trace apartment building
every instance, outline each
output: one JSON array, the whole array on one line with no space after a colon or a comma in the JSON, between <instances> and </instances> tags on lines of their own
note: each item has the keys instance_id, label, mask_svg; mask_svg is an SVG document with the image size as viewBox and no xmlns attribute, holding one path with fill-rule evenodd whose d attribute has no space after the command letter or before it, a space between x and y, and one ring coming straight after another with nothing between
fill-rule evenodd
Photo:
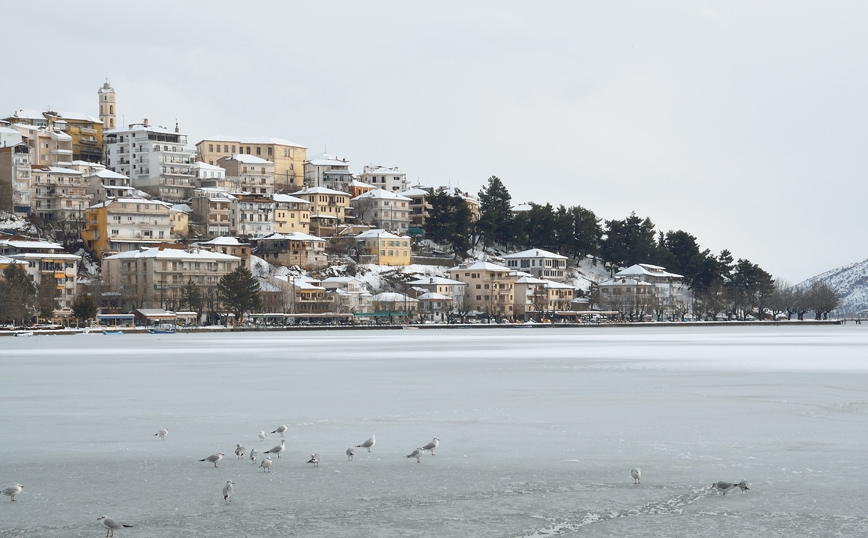
<instances>
[{"instance_id":1,"label":"apartment building","mask_svg":"<svg viewBox=\"0 0 868 538\"><path fill-rule=\"evenodd\" d=\"M234 234L236 229L236 212L237 198L224 190L215 188L200 187L194 190L192 202L193 214L197 221L205 226L205 233L210 237L226 236Z\"/></svg>"},{"instance_id":2,"label":"apartment building","mask_svg":"<svg viewBox=\"0 0 868 538\"><path fill-rule=\"evenodd\" d=\"M411 198L378 188L370 191L352 199L350 203L359 222L399 234L407 232L410 224L410 210Z\"/></svg>"},{"instance_id":3,"label":"apartment building","mask_svg":"<svg viewBox=\"0 0 868 538\"><path fill-rule=\"evenodd\" d=\"M217 284L222 277L238 268L243 261L238 257L217 252L211 252L194 247L185 249L161 246L120 253L105 257L102 262L103 277L108 283L111 290L119 294L128 312L135 304L135 308L165 308L168 303L179 304L181 299L183 287L191 280L204 296L215 292Z\"/></svg>"},{"instance_id":4,"label":"apartment building","mask_svg":"<svg viewBox=\"0 0 868 538\"><path fill-rule=\"evenodd\" d=\"M77 273L80 256L64 253L61 245L57 243L14 238L0 240L0 256L4 256L20 264L26 263L26 270L38 288L47 278L54 283L55 294L54 298L59 307L55 312L55 316L67 316L71 314L71 309L77 290Z\"/></svg>"},{"instance_id":5,"label":"apartment building","mask_svg":"<svg viewBox=\"0 0 868 538\"><path fill-rule=\"evenodd\" d=\"M200 161L196 161L193 165L194 185L197 187L205 187L222 189L231 192L235 192L232 186L231 182L227 181L226 176L226 170L219 166L213 165Z\"/></svg>"},{"instance_id":6,"label":"apartment building","mask_svg":"<svg viewBox=\"0 0 868 538\"><path fill-rule=\"evenodd\" d=\"M691 303L691 293L688 287L683 281L683 276L666 271L664 267L648 264L636 264L620 271L611 279L602 282L599 286L599 301L602 307L618 311L631 317L650 315L656 315L658 319L676 319L680 321L682 315L688 311Z\"/></svg>"},{"instance_id":7,"label":"apartment building","mask_svg":"<svg viewBox=\"0 0 868 538\"><path fill-rule=\"evenodd\" d=\"M206 138L196 144L196 151L197 159L216 166L218 160L227 156L242 154L263 158L274 163L274 192L287 193L300 189L304 182L304 164L306 160L307 147L284 139L269 137L216 136Z\"/></svg>"},{"instance_id":8,"label":"apartment building","mask_svg":"<svg viewBox=\"0 0 868 538\"><path fill-rule=\"evenodd\" d=\"M336 190L347 191L349 185L354 179L352 174L349 170L349 162L345 159L340 158L334 155L323 153L323 154L315 156L305 162L304 173L304 185L311 188L316 187L324 187Z\"/></svg>"},{"instance_id":9,"label":"apartment building","mask_svg":"<svg viewBox=\"0 0 868 538\"><path fill-rule=\"evenodd\" d=\"M520 252L503 256L506 266L513 270L525 272L530 274L538 279L543 279L562 282L566 279L566 265L568 258L564 256L541 249L534 248Z\"/></svg>"},{"instance_id":10,"label":"apartment building","mask_svg":"<svg viewBox=\"0 0 868 538\"><path fill-rule=\"evenodd\" d=\"M4 119L11 124L34 127L48 131L57 131L69 136L70 161L79 160L96 163L102 161L103 122L85 113L26 110L17 110L10 116ZM53 166L63 166L62 160L44 160L40 158L38 163Z\"/></svg>"},{"instance_id":11,"label":"apartment building","mask_svg":"<svg viewBox=\"0 0 868 538\"><path fill-rule=\"evenodd\" d=\"M327 257L325 251L326 241L318 237L298 232L293 232L284 234L276 233L261 239L257 242L258 255L267 262L288 267L297 266L304 270L318 270L328 266Z\"/></svg>"},{"instance_id":12,"label":"apartment building","mask_svg":"<svg viewBox=\"0 0 868 538\"><path fill-rule=\"evenodd\" d=\"M406 178L406 174L400 171L398 167L386 167L378 165L367 165L363 167L363 172L357 177L360 181L390 192L402 192L407 189L408 184Z\"/></svg>"},{"instance_id":13,"label":"apartment building","mask_svg":"<svg viewBox=\"0 0 868 538\"><path fill-rule=\"evenodd\" d=\"M9 146L0 147L0 210L12 212L20 216L29 217L31 213L32 199L31 186L32 176L30 147L26 143L19 142Z\"/></svg>"},{"instance_id":14,"label":"apartment building","mask_svg":"<svg viewBox=\"0 0 868 538\"><path fill-rule=\"evenodd\" d=\"M242 261L242 265L250 270L251 266L251 257L252 253L251 244L240 240L234 237L217 237L209 241L198 243L196 245L209 251L221 253L239 257Z\"/></svg>"},{"instance_id":15,"label":"apartment building","mask_svg":"<svg viewBox=\"0 0 868 538\"><path fill-rule=\"evenodd\" d=\"M514 315L519 318L540 320L546 316L552 315L556 312L570 310L575 293L575 289L571 286L560 282L537 278L529 275L519 276L515 283L515 302Z\"/></svg>"},{"instance_id":16,"label":"apartment building","mask_svg":"<svg viewBox=\"0 0 868 538\"><path fill-rule=\"evenodd\" d=\"M177 124L174 130L151 126L146 118L142 124L131 124L127 127L110 130L105 132L106 148L106 166L112 170L130 177L132 186L165 201L182 201L191 199L194 184L193 165L196 157L194 151L186 149L187 135L180 133Z\"/></svg>"},{"instance_id":17,"label":"apartment building","mask_svg":"<svg viewBox=\"0 0 868 538\"><path fill-rule=\"evenodd\" d=\"M270 196L274 193L275 163L253 155L239 154L237 155L227 156L217 160L216 164L225 170L226 181L230 186L230 192L258 194L262 196Z\"/></svg>"},{"instance_id":18,"label":"apartment building","mask_svg":"<svg viewBox=\"0 0 868 538\"><path fill-rule=\"evenodd\" d=\"M53 123L51 127L32 125L14 124L13 127L22 135L22 141L31 148L31 165L58 167L70 167L73 160L72 137L55 127Z\"/></svg>"},{"instance_id":19,"label":"apartment building","mask_svg":"<svg viewBox=\"0 0 868 538\"><path fill-rule=\"evenodd\" d=\"M87 209L85 227L82 233L82 240L98 259L114 254L136 250L146 247L174 241L172 231L171 204L165 202L135 198L117 198L96 204Z\"/></svg>"},{"instance_id":20,"label":"apartment building","mask_svg":"<svg viewBox=\"0 0 868 538\"><path fill-rule=\"evenodd\" d=\"M235 217L237 235L254 238L260 238L274 233L274 200L268 197L255 194L235 194L237 201L234 207L236 212Z\"/></svg>"},{"instance_id":21,"label":"apartment building","mask_svg":"<svg viewBox=\"0 0 868 538\"><path fill-rule=\"evenodd\" d=\"M355 236L359 263L393 266L405 266L410 264L411 254L410 237L394 234L382 229L372 229Z\"/></svg>"},{"instance_id":22,"label":"apartment building","mask_svg":"<svg viewBox=\"0 0 868 538\"><path fill-rule=\"evenodd\" d=\"M463 306L464 311L476 311L488 316L501 317L510 317L514 315L515 291L515 283L518 277L514 271L507 267L482 261L478 261L469 265L450 268L448 272L451 279L460 281L466 284Z\"/></svg>"},{"instance_id":23,"label":"apartment building","mask_svg":"<svg viewBox=\"0 0 868 538\"><path fill-rule=\"evenodd\" d=\"M284 234L294 232L307 233L310 229L310 203L306 200L293 196L285 194L274 194L273 199L275 204L274 217L274 228L276 233Z\"/></svg>"},{"instance_id":24,"label":"apartment building","mask_svg":"<svg viewBox=\"0 0 868 538\"><path fill-rule=\"evenodd\" d=\"M311 233L321 237L334 235L338 225L343 224L348 218L351 212L348 193L323 187L303 188L292 195L310 202Z\"/></svg>"},{"instance_id":25,"label":"apartment building","mask_svg":"<svg viewBox=\"0 0 868 538\"><path fill-rule=\"evenodd\" d=\"M44 221L84 221L85 213L93 197L89 192L89 183L82 172L69 168L42 166L31 166L31 212Z\"/></svg>"},{"instance_id":26,"label":"apartment building","mask_svg":"<svg viewBox=\"0 0 868 538\"><path fill-rule=\"evenodd\" d=\"M370 299L372 295L367 289L364 281L354 277L329 277L321 281L321 285L326 289L328 294L332 297L333 311L340 313L369 313L371 310Z\"/></svg>"}]
</instances>

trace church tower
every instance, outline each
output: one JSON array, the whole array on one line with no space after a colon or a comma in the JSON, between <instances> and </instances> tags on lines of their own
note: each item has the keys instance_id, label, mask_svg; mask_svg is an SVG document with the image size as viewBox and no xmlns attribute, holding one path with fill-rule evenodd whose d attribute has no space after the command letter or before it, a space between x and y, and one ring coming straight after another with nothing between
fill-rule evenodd
<instances>
[{"instance_id":1,"label":"church tower","mask_svg":"<svg viewBox=\"0 0 868 538\"><path fill-rule=\"evenodd\" d=\"M100 119L103 123L103 131L117 128L116 119L116 112L115 91L110 85L107 78L105 84L98 90L99 100L99 115Z\"/></svg>"}]
</instances>

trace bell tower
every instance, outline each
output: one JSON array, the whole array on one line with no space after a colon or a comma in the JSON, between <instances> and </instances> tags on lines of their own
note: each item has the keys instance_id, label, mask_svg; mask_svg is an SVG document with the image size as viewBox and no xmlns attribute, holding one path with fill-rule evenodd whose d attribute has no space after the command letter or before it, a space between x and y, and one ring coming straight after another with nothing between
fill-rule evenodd
<instances>
[{"instance_id":1,"label":"bell tower","mask_svg":"<svg viewBox=\"0 0 868 538\"><path fill-rule=\"evenodd\" d=\"M116 128L116 99L115 91L106 79L105 84L98 90L99 100L99 117L103 124L104 131Z\"/></svg>"}]
</instances>

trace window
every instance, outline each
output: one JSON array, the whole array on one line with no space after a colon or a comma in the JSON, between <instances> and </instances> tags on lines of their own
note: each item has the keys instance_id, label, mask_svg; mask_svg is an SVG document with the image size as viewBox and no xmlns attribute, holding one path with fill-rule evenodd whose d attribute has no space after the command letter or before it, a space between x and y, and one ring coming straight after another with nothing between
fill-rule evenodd
<instances>
[{"instance_id":1,"label":"window","mask_svg":"<svg viewBox=\"0 0 868 538\"><path fill-rule=\"evenodd\" d=\"M228 145L224 145L223 147L223 151L224 153L228 153L230 151L228 150L229 146Z\"/></svg>"},{"instance_id":2,"label":"window","mask_svg":"<svg viewBox=\"0 0 868 538\"><path fill-rule=\"evenodd\" d=\"M221 146L218 144L216 148L216 152L219 153L221 152Z\"/></svg>"},{"instance_id":3,"label":"window","mask_svg":"<svg viewBox=\"0 0 868 538\"><path fill-rule=\"evenodd\" d=\"M256 154L257 156L261 155L261 147L257 146L256 149Z\"/></svg>"},{"instance_id":4,"label":"window","mask_svg":"<svg viewBox=\"0 0 868 538\"><path fill-rule=\"evenodd\" d=\"M209 144L209 152L213 152L214 150L214 146L213 144Z\"/></svg>"},{"instance_id":5,"label":"window","mask_svg":"<svg viewBox=\"0 0 868 538\"><path fill-rule=\"evenodd\" d=\"M117 236L119 234L119 230L115 229L112 229L111 231L111 235L113 236Z\"/></svg>"},{"instance_id":6,"label":"window","mask_svg":"<svg viewBox=\"0 0 868 538\"><path fill-rule=\"evenodd\" d=\"M236 150L236 146L234 145L231 146L232 150L232 153L235 154Z\"/></svg>"}]
</instances>

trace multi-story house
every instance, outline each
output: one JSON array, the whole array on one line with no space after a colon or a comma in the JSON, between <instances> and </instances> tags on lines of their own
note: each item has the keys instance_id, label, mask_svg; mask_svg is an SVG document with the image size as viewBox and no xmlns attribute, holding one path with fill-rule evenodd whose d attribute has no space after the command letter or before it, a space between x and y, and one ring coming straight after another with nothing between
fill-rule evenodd
<instances>
[{"instance_id":1,"label":"multi-story house","mask_svg":"<svg viewBox=\"0 0 868 538\"><path fill-rule=\"evenodd\" d=\"M20 142L12 145L0 148L0 210L13 212L17 215L29 217L31 213L32 199L31 183L32 177L30 146Z\"/></svg>"},{"instance_id":2,"label":"multi-story house","mask_svg":"<svg viewBox=\"0 0 868 538\"><path fill-rule=\"evenodd\" d=\"M660 319L676 319L680 321L682 315L688 312L691 301L691 293L688 287L683 281L682 275L667 272L664 267L648 264L636 264L620 271L612 279L602 282L599 286L599 301L602 307L619 311L624 315L634 319L653 315Z\"/></svg>"},{"instance_id":3,"label":"multi-story house","mask_svg":"<svg viewBox=\"0 0 868 538\"><path fill-rule=\"evenodd\" d=\"M236 213L235 218L237 235L255 238L260 238L274 233L274 200L263 195L251 194L236 194L237 202L235 206Z\"/></svg>"},{"instance_id":4,"label":"multi-story house","mask_svg":"<svg viewBox=\"0 0 868 538\"><path fill-rule=\"evenodd\" d=\"M537 278L529 275L525 275L518 278L515 283L515 302L514 315L519 318L539 320L556 312L569 311L576 291L572 286L559 282Z\"/></svg>"},{"instance_id":5,"label":"multi-story house","mask_svg":"<svg viewBox=\"0 0 868 538\"><path fill-rule=\"evenodd\" d=\"M292 232L285 234L278 233L259 239L258 243L258 255L270 263L288 267L297 266L305 270L317 270L328 266L325 250L326 241L321 238L298 232Z\"/></svg>"},{"instance_id":6,"label":"multi-story house","mask_svg":"<svg viewBox=\"0 0 868 538\"><path fill-rule=\"evenodd\" d=\"M108 255L135 250L145 247L173 241L171 211L172 204L159 201L136 198L117 198L93 205L88 209L82 239L97 258L101 259Z\"/></svg>"},{"instance_id":7,"label":"multi-story house","mask_svg":"<svg viewBox=\"0 0 868 538\"><path fill-rule=\"evenodd\" d=\"M235 233L236 227L235 216L236 212L237 198L222 189L202 187L195 189L192 202L193 215L198 222L205 226L205 233L210 237L228 236Z\"/></svg>"},{"instance_id":8,"label":"multi-story house","mask_svg":"<svg viewBox=\"0 0 868 538\"><path fill-rule=\"evenodd\" d=\"M314 314L332 311L334 306L331 295L318 279L305 276L278 275L272 278L281 290L285 290L286 297L284 307L285 311L292 314Z\"/></svg>"},{"instance_id":9,"label":"multi-story house","mask_svg":"<svg viewBox=\"0 0 868 538\"><path fill-rule=\"evenodd\" d=\"M92 196L89 192L89 181L85 180L83 173L70 168L39 166L31 166L31 190L32 212L44 221L85 221L85 210L89 207Z\"/></svg>"},{"instance_id":10,"label":"multi-story house","mask_svg":"<svg viewBox=\"0 0 868 538\"><path fill-rule=\"evenodd\" d=\"M453 267L448 270L451 279L466 283L462 312L476 311L490 317L510 317L514 315L515 292L514 286L519 277L516 272L507 267L482 261L478 261L469 265Z\"/></svg>"},{"instance_id":11,"label":"multi-story house","mask_svg":"<svg viewBox=\"0 0 868 538\"><path fill-rule=\"evenodd\" d=\"M565 280L566 263L568 258L558 254L535 248L516 253L503 256L507 266L511 269L528 273L539 279L544 279L562 282Z\"/></svg>"},{"instance_id":12,"label":"multi-story house","mask_svg":"<svg viewBox=\"0 0 868 538\"><path fill-rule=\"evenodd\" d=\"M172 235L176 238L186 238L189 233L189 223L190 217L193 213L192 207L187 204L173 204L170 210L170 219Z\"/></svg>"},{"instance_id":13,"label":"multi-story house","mask_svg":"<svg viewBox=\"0 0 868 538\"><path fill-rule=\"evenodd\" d=\"M271 196L274 192L275 163L253 155L237 154L218 159L216 164L225 170L225 175L227 182L230 186L230 192L258 194L262 196Z\"/></svg>"},{"instance_id":14,"label":"multi-story house","mask_svg":"<svg viewBox=\"0 0 868 538\"><path fill-rule=\"evenodd\" d=\"M59 131L69 136L70 161L79 160L90 162L98 162L102 161L103 121L84 113L25 110L17 110L9 117L5 121L23 126L30 126L45 129L49 131ZM45 162L40 158L39 164L45 164L53 166L63 166L63 160Z\"/></svg>"},{"instance_id":15,"label":"multi-story house","mask_svg":"<svg viewBox=\"0 0 868 538\"><path fill-rule=\"evenodd\" d=\"M22 140L31 147L31 165L59 167L70 167L73 161L72 138L52 123L50 127L33 125L16 124L12 126L22 135Z\"/></svg>"},{"instance_id":16,"label":"multi-story house","mask_svg":"<svg viewBox=\"0 0 868 538\"><path fill-rule=\"evenodd\" d=\"M242 154L256 156L274 162L274 191L283 193L296 191L303 186L304 178L304 164L306 160L306 147L284 139L268 137L252 137L218 136L204 139L196 144L197 159L216 166L218 160L226 156Z\"/></svg>"},{"instance_id":17,"label":"multi-story house","mask_svg":"<svg viewBox=\"0 0 868 538\"><path fill-rule=\"evenodd\" d=\"M242 261L242 265L250 270L251 266L251 257L252 253L251 244L246 242L241 241L234 237L218 237L205 242L197 243L198 246L212 252L217 252L239 257Z\"/></svg>"},{"instance_id":18,"label":"multi-story house","mask_svg":"<svg viewBox=\"0 0 868 538\"><path fill-rule=\"evenodd\" d=\"M85 175L85 179L88 184L88 192L92 197L91 202L103 202L115 198L138 198L147 197L146 193L132 187L130 178L122 174L106 169L101 169Z\"/></svg>"},{"instance_id":19,"label":"multi-story house","mask_svg":"<svg viewBox=\"0 0 868 538\"><path fill-rule=\"evenodd\" d=\"M297 197L285 194L274 194L273 198L275 206L274 215L274 224L275 232L283 234L287 233L296 232L307 233L310 229L310 202Z\"/></svg>"},{"instance_id":20,"label":"multi-story house","mask_svg":"<svg viewBox=\"0 0 868 538\"><path fill-rule=\"evenodd\" d=\"M363 223L367 223L374 227L397 233L407 233L410 222L410 207L411 199L402 195L381 189L374 189L351 200L350 203L357 218Z\"/></svg>"},{"instance_id":21,"label":"multi-story house","mask_svg":"<svg viewBox=\"0 0 868 538\"><path fill-rule=\"evenodd\" d=\"M454 299L452 297L433 292L428 292L415 297L418 302L418 313L422 321L441 322L449 321L448 320L453 310L453 303Z\"/></svg>"},{"instance_id":22,"label":"multi-story house","mask_svg":"<svg viewBox=\"0 0 868 538\"><path fill-rule=\"evenodd\" d=\"M324 153L323 154L315 156L305 162L304 169L304 183L306 187L324 187L336 190L347 191L347 187L353 180L352 174L349 170L349 163L346 159L342 159L330 154Z\"/></svg>"},{"instance_id":23,"label":"multi-story house","mask_svg":"<svg viewBox=\"0 0 868 538\"><path fill-rule=\"evenodd\" d=\"M401 192L407 189L406 173L400 171L398 167L390 167L367 165L363 167L363 173L357 177L359 180L378 188L392 192Z\"/></svg>"},{"instance_id":24,"label":"multi-story house","mask_svg":"<svg viewBox=\"0 0 868 538\"><path fill-rule=\"evenodd\" d=\"M161 127L150 126L146 118L142 124L132 124L125 128L109 130L105 134L107 159L105 163L109 169L130 177L132 186L160 199L168 201L183 201L191 198L193 187L193 165L195 161L195 152L186 148L187 135L180 133L177 124L174 131Z\"/></svg>"},{"instance_id":25,"label":"multi-story house","mask_svg":"<svg viewBox=\"0 0 868 538\"><path fill-rule=\"evenodd\" d=\"M372 229L355 236L359 263L393 266L405 266L410 264L411 252L410 238L406 236L396 235L382 229Z\"/></svg>"},{"instance_id":26,"label":"multi-story house","mask_svg":"<svg viewBox=\"0 0 868 538\"><path fill-rule=\"evenodd\" d=\"M428 199L431 195L431 189L418 186L409 189L401 193L401 195L410 199L409 205L410 215L410 221L409 225L414 231L424 229L425 221L432 207Z\"/></svg>"},{"instance_id":27,"label":"multi-story house","mask_svg":"<svg viewBox=\"0 0 868 538\"><path fill-rule=\"evenodd\" d=\"M226 170L219 166L209 164L201 161L197 161L193 165L194 184L198 187L218 188L231 192L235 192L232 186L231 182L227 181L226 176Z\"/></svg>"},{"instance_id":28,"label":"multi-story house","mask_svg":"<svg viewBox=\"0 0 868 538\"><path fill-rule=\"evenodd\" d=\"M351 212L348 193L323 187L303 188L292 195L310 202L310 211L311 233L321 237L329 236L334 234L338 226L346 221Z\"/></svg>"},{"instance_id":29,"label":"multi-story house","mask_svg":"<svg viewBox=\"0 0 868 538\"><path fill-rule=\"evenodd\" d=\"M217 284L223 276L237 269L243 263L239 257L217 252L211 252L194 247L186 249L160 246L121 253L105 257L102 262L103 275L112 291L120 294L127 311L137 308L165 308L171 305L180 305L183 287L191 280L203 296L215 293Z\"/></svg>"},{"instance_id":30,"label":"multi-story house","mask_svg":"<svg viewBox=\"0 0 868 538\"><path fill-rule=\"evenodd\" d=\"M331 296L334 307L333 310L338 313L369 313L371 308L370 303L371 293L368 291L364 281L354 277L329 277L321 281L321 285L326 289Z\"/></svg>"},{"instance_id":31,"label":"multi-story house","mask_svg":"<svg viewBox=\"0 0 868 538\"><path fill-rule=\"evenodd\" d=\"M461 310L467 284L458 280L454 280L442 277L424 277L408 282L410 296L418 297L427 293L433 293L450 297L453 299L452 306L457 310Z\"/></svg>"},{"instance_id":32,"label":"multi-story house","mask_svg":"<svg viewBox=\"0 0 868 538\"><path fill-rule=\"evenodd\" d=\"M13 238L0 240L0 254L19 263L26 262L26 270L38 288L47 279L53 281L54 293L54 298L59 308L54 311L56 316L71 316L71 307L74 302L77 288L76 279L80 256L64 253L61 245L56 243Z\"/></svg>"}]
</instances>

